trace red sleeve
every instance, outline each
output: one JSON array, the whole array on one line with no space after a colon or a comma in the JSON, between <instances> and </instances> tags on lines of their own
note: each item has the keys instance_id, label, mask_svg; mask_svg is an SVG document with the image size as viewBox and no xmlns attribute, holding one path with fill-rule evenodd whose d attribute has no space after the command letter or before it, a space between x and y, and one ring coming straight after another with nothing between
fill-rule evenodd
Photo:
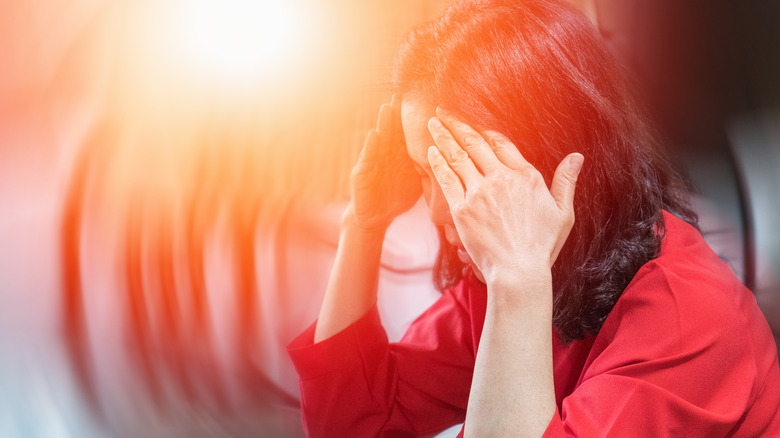
<instances>
[{"instance_id":1,"label":"red sleeve","mask_svg":"<svg viewBox=\"0 0 780 438\"><path fill-rule=\"evenodd\" d=\"M565 438L566 436L559 412L556 406L555 413L543 435L542 438Z\"/></svg>"},{"instance_id":2,"label":"red sleeve","mask_svg":"<svg viewBox=\"0 0 780 438\"><path fill-rule=\"evenodd\" d=\"M389 344L375 307L346 329L326 340L313 345L314 325L288 345L288 351L299 375L304 426L308 437L379 436L382 432L397 436L431 434L464 420L474 358L468 310L449 290L411 326L400 343Z\"/></svg>"}]
</instances>

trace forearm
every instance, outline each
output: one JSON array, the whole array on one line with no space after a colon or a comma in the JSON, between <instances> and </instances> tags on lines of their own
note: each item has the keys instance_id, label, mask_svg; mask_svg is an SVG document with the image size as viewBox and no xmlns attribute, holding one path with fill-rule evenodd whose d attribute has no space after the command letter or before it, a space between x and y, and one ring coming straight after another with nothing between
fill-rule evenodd
<instances>
[{"instance_id":1,"label":"forearm","mask_svg":"<svg viewBox=\"0 0 780 438\"><path fill-rule=\"evenodd\" d=\"M376 302L382 243L384 239L385 229L368 231L362 229L355 224L350 207L344 215L336 258L331 273L314 334L314 343L319 342L328 338L344 329L364 315Z\"/></svg>"},{"instance_id":2,"label":"forearm","mask_svg":"<svg viewBox=\"0 0 780 438\"><path fill-rule=\"evenodd\" d=\"M530 273L525 278L513 282L503 278L488 284L488 305L484 327L479 346L467 411L465 437L497 436L518 436L541 437L555 411L555 399L552 362L552 318L551 279L550 270Z\"/></svg>"}]
</instances>

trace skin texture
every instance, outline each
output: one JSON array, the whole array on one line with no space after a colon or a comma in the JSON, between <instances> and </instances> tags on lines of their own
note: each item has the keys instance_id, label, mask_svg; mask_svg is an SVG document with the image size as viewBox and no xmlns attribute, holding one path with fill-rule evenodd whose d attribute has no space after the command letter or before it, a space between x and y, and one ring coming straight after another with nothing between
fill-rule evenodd
<instances>
[{"instance_id":1,"label":"skin texture","mask_svg":"<svg viewBox=\"0 0 780 438\"><path fill-rule=\"evenodd\" d=\"M422 190L433 222L444 227L448 242L460 248L459 255L487 285L489 306L476 360L466 419L465 436L541 436L555 411L552 359L552 291L551 268L574 223L573 201L576 180L583 163L582 154L570 154L559 165L549 190L540 174L505 136L493 131L478 131L446 111L413 96L407 96L401 106L398 99L381 109L376 131L369 132L364 149L352 173L352 199L344 215L339 248L315 332L315 343L339 332L363 316L375 302L382 240L387 227L394 217L411 207Z\"/></svg>"}]
</instances>

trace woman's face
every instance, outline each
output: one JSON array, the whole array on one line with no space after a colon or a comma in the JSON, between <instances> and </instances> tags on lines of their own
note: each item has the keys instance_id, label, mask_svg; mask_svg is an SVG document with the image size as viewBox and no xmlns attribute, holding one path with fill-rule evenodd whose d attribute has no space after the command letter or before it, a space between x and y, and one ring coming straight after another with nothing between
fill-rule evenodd
<instances>
[{"instance_id":1,"label":"woman's face","mask_svg":"<svg viewBox=\"0 0 780 438\"><path fill-rule=\"evenodd\" d=\"M428 129L428 120L435 115L435 106L413 96L407 96L402 100L401 116L407 151L421 180L425 199L429 210L429 215L435 225L443 227L447 241L457 248L458 256L463 263L471 266L478 279L484 282L482 274L477 268L465 250L455 228L447 202L433 174L427 158L428 147L436 145Z\"/></svg>"}]
</instances>

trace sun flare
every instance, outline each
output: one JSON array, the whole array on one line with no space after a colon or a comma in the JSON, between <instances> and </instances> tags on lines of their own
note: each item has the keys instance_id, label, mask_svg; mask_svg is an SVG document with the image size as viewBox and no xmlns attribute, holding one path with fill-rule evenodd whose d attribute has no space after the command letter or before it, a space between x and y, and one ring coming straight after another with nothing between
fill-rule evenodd
<instances>
[{"instance_id":1,"label":"sun flare","mask_svg":"<svg viewBox=\"0 0 780 438\"><path fill-rule=\"evenodd\" d=\"M295 1L243 0L191 0L178 2L172 21L172 30L184 56L191 62L192 67L223 80L238 80L268 76L278 76L292 68L304 49L306 27L303 12L297 9Z\"/></svg>"}]
</instances>

